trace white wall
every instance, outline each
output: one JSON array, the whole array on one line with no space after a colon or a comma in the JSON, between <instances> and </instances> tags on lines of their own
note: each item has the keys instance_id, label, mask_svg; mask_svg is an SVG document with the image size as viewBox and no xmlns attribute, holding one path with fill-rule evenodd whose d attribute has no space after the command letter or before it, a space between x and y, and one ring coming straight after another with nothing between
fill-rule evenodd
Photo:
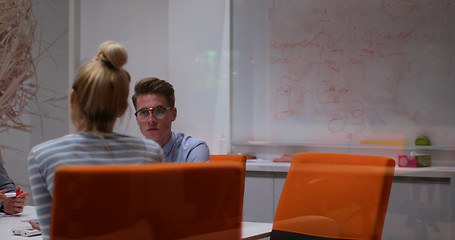
<instances>
[{"instance_id":1,"label":"white wall","mask_svg":"<svg viewBox=\"0 0 455 240\"><path fill-rule=\"evenodd\" d=\"M36 26L32 43L31 55L33 59L34 75L22 83L29 92L21 98L15 98L17 107L25 98L29 98L22 112L18 113L22 126L29 126L25 128L0 126L0 154L5 163L5 168L15 183L25 191L30 191L28 174L27 157L30 150L33 146L47 140L61 136L68 132L68 48L68 31L69 6L68 1L34 0L32 4L32 10ZM26 204L32 204L31 196Z\"/></svg>"},{"instance_id":2,"label":"white wall","mask_svg":"<svg viewBox=\"0 0 455 240\"><path fill-rule=\"evenodd\" d=\"M97 52L100 44L105 41L110 40L119 42L127 49L129 59L125 67L131 75L132 81L129 92L133 92L134 83L139 79L149 76L157 76L161 78L167 79L168 75L168 30L167 28L168 8L166 0L156 0L152 1L142 0L129 1L115 0L98 0L96 1L86 0L81 1L80 21L80 50L81 64L94 56ZM137 136L142 136L136 124L135 118L133 118L134 108L130 101L130 109L118 123L115 131L122 132Z\"/></svg>"},{"instance_id":3,"label":"white wall","mask_svg":"<svg viewBox=\"0 0 455 240\"><path fill-rule=\"evenodd\" d=\"M136 81L145 77L154 76L167 80L173 84L176 90L176 106L179 114L172 129L206 140L213 154L226 152L229 147L230 130L229 69L229 9L230 0L132 0L128 1L116 0L70 0L66 1L34 0L33 5L38 22L35 42L33 48L33 55L36 59L37 74L36 79L32 79L33 84L39 85L35 100L30 102L22 119L23 123L31 126L30 132L11 129L0 133L0 151L8 173L18 185L29 191L27 164L27 154L33 146L47 140L61 136L72 131L68 116L68 95L75 69L83 62L93 57L102 42L108 40L118 41L125 46L129 54L129 60L126 66L132 77L131 94ZM141 137L133 113L132 103L129 112L117 123L115 131ZM220 146L222 136L226 138L225 145ZM30 198L28 204L32 204Z\"/></svg>"},{"instance_id":4,"label":"white wall","mask_svg":"<svg viewBox=\"0 0 455 240\"><path fill-rule=\"evenodd\" d=\"M217 153L220 149L219 142L220 135L229 136L229 76L228 71L229 55L229 25L225 24L229 22L228 0L213 0L209 1L195 0L156 0L152 1L142 0L127 1L117 0L82 0L81 4L80 49L81 61L85 61L94 56L101 42L108 40L118 41L126 47L129 55L129 60L126 66L132 77L130 89L132 95L135 82L143 78L154 76L167 80L174 85L176 92L176 106L179 114L173 125L173 130L180 131L207 141L212 153ZM137 136L142 136L139 131L133 114L134 108L130 102L130 111L117 123L115 131Z\"/></svg>"},{"instance_id":5,"label":"white wall","mask_svg":"<svg viewBox=\"0 0 455 240\"><path fill-rule=\"evenodd\" d=\"M229 113L230 109L229 98L229 0L174 0L169 2L169 80L174 86L176 90L176 103L178 111L178 116L173 126L176 131L181 131L196 137L206 140L212 153L224 153L229 146L220 146L222 136L229 139Z\"/></svg>"}]
</instances>

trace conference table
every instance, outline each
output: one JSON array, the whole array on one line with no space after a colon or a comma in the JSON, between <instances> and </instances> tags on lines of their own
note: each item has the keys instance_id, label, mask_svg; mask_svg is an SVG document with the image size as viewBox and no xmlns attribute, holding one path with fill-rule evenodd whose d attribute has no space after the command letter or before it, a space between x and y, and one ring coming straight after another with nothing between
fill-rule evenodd
<instances>
[{"instance_id":1,"label":"conference table","mask_svg":"<svg viewBox=\"0 0 455 240\"><path fill-rule=\"evenodd\" d=\"M0 213L0 239L4 240L11 239L21 239L23 240L28 239L33 240L38 239L42 239L41 235L37 236L27 237L22 236L12 235L12 228L15 227L29 226L28 220L36 219L36 214L34 206L25 206L23 212L19 214L13 215L8 215L4 213Z\"/></svg>"},{"instance_id":2,"label":"conference table","mask_svg":"<svg viewBox=\"0 0 455 240\"><path fill-rule=\"evenodd\" d=\"M272 223L251 222L242 222L242 240L251 240L262 239L270 236L272 228Z\"/></svg>"},{"instance_id":3,"label":"conference table","mask_svg":"<svg viewBox=\"0 0 455 240\"><path fill-rule=\"evenodd\" d=\"M36 219L36 214L34 206L25 206L24 210L22 213L14 215L8 215L0 212L0 240L15 239L13 240L20 239L24 240L28 239L33 240L39 239L40 240L42 239L41 235L37 236L28 237L12 235L11 229L14 227L28 226L28 220ZM272 223L246 222L242 222L242 240L252 240L265 238L269 236L272 228Z\"/></svg>"}]
</instances>

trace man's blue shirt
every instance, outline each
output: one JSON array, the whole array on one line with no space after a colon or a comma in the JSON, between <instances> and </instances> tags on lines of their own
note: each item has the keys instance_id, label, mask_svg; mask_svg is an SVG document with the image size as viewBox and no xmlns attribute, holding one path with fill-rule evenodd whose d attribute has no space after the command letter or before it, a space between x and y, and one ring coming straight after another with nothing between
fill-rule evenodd
<instances>
[{"instance_id":1,"label":"man's blue shirt","mask_svg":"<svg viewBox=\"0 0 455 240\"><path fill-rule=\"evenodd\" d=\"M193 162L208 161L210 155L208 146L205 141L195 138L180 132L177 133L173 132L171 138L163 147L165 158L165 162Z\"/></svg>"}]
</instances>

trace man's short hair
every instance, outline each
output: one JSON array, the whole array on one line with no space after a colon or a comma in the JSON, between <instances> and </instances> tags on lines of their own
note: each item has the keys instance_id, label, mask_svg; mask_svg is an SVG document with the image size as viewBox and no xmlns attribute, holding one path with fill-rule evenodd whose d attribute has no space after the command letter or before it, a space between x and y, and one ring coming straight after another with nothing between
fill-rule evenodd
<instances>
[{"instance_id":1,"label":"man's short hair","mask_svg":"<svg viewBox=\"0 0 455 240\"><path fill-rule=\"evenodd\" d=\"M132 97L133 104L135 108L137 108L136 103L137 105L137 99L139 95L154 94L161 94L165 97L169 107L175 107L175 98L173 85L166 81L155 77L146 78L141 80L137 82L134 88L135 93Z\"/></svg>"}]
</instances>

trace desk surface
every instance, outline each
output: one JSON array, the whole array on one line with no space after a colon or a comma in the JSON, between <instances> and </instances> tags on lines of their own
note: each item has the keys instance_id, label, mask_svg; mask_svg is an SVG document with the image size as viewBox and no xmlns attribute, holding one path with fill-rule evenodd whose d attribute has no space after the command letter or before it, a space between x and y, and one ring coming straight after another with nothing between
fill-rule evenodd
<instances>
[{"instance_id":1,"label":"desk surface","mask_svg":"<svg viewBox=\"0 0 455 240\"><path fill-rule=\"evenodd\" d=\"M36 214L34 206L25 206L24 210L22 213L14 215L7 215L3 213L0 213L0 239L4 240L11 239L31 240L42 239L41 235L39 236L28 237L18 236L12 235L11 230L14 227L29 226L28 220L32 219L36 219Z\"/></svg>"},{"instance_id":2,"label":"desk surface","mask_svg":"<svg viewBox=\"0 0 455 240\"><path fill-rule=\"evenodd\" d=\"M269 223L249 222L242 222L242 239L245 240L252 240L264 238L270 236L272 228L273 223Z\"/></svg>"},{"instance_id":3,"label":"desk surface","mask_svg":"<svg viewBox=\"0 0 455 240\"><path fill-rule=\"evenodd\" d=\"M418 177L448 178L455 177L455 167L444 167L437 166L433 167L410 168L398 167L395 168L395 176ZM287 173L290 167L290 163L275 162L268 160L248 160L246 166L246 171L267 172L272 172Z\"/></svg>"},{"instance_id":4,"label":"desk surface","mask_svg":"<svg viewBox=\"0 0 455 240\"><path fill-rule=\"evenodd\" d=\"M26 206L23 212L19 214L13 215L7 215L3 213L0 213L0 239L4 240L9 239L16 239L29 240L42 239L42 237L40 236L29 237L15 236L11 234L11 229L14 227L24 226L28 226L28 220L32 219L36 219L36 214L34 206ZM270 236L270 234L272 227L272 223L245 222L242 222L242 239L246 240L250 240L259 239Z\"/></svg>"}]
</instances>

